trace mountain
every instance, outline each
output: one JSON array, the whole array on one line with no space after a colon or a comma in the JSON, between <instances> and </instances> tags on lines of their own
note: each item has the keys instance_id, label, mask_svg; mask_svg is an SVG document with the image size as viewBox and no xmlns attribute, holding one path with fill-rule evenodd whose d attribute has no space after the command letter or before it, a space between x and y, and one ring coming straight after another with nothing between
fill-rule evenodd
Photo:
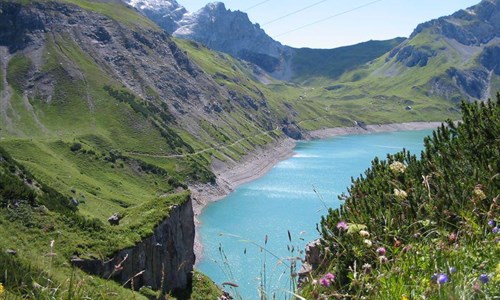
<instances>
[{"instance_id":1,"label":"mountain","mask_svg":"<svg viewBox=\"0 0 500 300\"><path fill-rule=\"evenodd\" d=\"M188 13L186 9L182 6L178 4L175 0L170 1L166 0L148 0L144 1L138 0L131 0L126 3L138 9L162 28L164 28L167 32L171 33L175 31L179 26L177 23L182 19L184 15Z\"/></svg>"},{"instance_id":2,"label":"mountain","mask_svg":"<svg viewBox=\"0 0 500 300\"><path fill-rule=\"evenodd\" d=\"M283 45L273 39L257 24L253 24L246 13L228 10L223 3L219 2L210 3L196 12L190 14L174 0L161 2L145 0L140 2L134 1L126 2L136 8L174 36L199 42L211 49L227 53L235 57L255 64L277 79L305 82L312 77L318 77L331 79L336 78L344 72L378 57L389 51L404 39L399 38L387 41L372 41L338 49L313 49L305 48L299 49Z\"/></svg>"},{"instance_id":3,"label":"mountain","mask_svg":"<svg viewBox=\"0 0 500 300\"><path fill-rule=\"evenodd\" d=\"M213 51L197 42L173 37L152 21L118 0L89 1L85 0L38 1L0 0L0 227L10 229L0 231L0 280L11 293L29 298L34 289L25 282L36 282L44 298L60 298L74 286L82 286L78 298L107 299L130 299L144 294L197 292L190 287L206 280L199 274L192 276L194 225L190 188L199 184L218 185L214 165L234 165L249 153L291 137L297 139L307 136L308 130L357 124L457 119L456 96L468 95L476 78L486 72L492 92L498 87L498 37L483 34L483 27L497 33L497 2L485 1L463 13L424 26L409 39L378 59L370 60L380 49L392 47L399 42L369 42L359 47L317 51L300 49L302 57L319 58L331 56L328 61L336 71L307 65L307 60L295 60L295 66L308 76L319 74L325 78L309 86L272 80L262 68L224 53ZM159 16L177 27L190 15L174 2L158 2L156 6L145 3L139 4L155 12L160 5L165 9ZM449 22L465 37L478 36L482 42L463 45L463 39L446 37ZM337 66L333 56L352 60L349 66ZM123 288L122 284L142 290L141 295ZM213 5L212 10L224 13L222 5ZM351 70L360 61L369 63Z\"/></svg>"},{"instance_id":4,"label":"mountain","mask_svg":"<svg viewBox=\"0 0 500 300\"><path fill-rule=\"evenodd\" d=\"M500 2L496 0L484 0L478 4L465 10L461 10L449 16L444 17L421 24L417 27L408 40L392 50L388 55L363 71L364 75L358 74L367 78L364 82L377 78L382 81L378 85L399 85L408 92L414 90L428 97L438 97L457 102L461 101L465 95L470 101L477 100L485 100L493 96L500 87L499 75L500 33Z\"/></svg>"}]
</instances>

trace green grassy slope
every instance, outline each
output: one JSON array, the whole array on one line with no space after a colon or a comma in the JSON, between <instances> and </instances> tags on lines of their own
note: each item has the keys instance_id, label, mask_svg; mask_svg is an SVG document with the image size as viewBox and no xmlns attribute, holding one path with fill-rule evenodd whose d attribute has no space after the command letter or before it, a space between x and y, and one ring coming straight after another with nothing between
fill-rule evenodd
<instances>
[{"instance_id":1,"label":"green grassy slope","mask_svg":"<svg viewBox=\"0 0 500 300\"><path fill-rule=\"evenodd\" d=\"M372 60L381 56L392 49L405 40L404 38L396 38L391 40L381 41L370 41L350 46L341 47L332 49L315 49L303 48L295 49L292 63L295 76L293 80L299 82L312 83L319 80L323 80L327 79L331 80L337 78L345 72L356 68Z\"/></svg>"}]
</instances>

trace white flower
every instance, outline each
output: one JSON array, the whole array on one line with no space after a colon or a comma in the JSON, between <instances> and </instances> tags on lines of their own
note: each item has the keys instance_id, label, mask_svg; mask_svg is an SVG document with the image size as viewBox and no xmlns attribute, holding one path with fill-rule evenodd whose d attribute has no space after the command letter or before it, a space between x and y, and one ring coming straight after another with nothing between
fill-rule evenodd
<instances>
[{"instance_id":1,"label":"white flower","mask_svg":"<svg viewBox=\"0 0 500 300\"><path fill-rule=\"evenodd\" d=\"M394 189L394 193L395 197L397 200L401 201L406 199L408 195L407 194L404 190L396 189Z\"/></svg>"},{"instance_id":2,"label":"white flower","mask_svg":"<svg viewBox=\"0 0 500 300\"><path fill-rule=\"evenodd\" d=\"M362 237L369 237L370 235L370 233L368 231L364 230L360 230L359 233Z\"/></svg>"},{"instance_id":3,"label":"white flower","mask_svg":"<svg viewBox=\"0 0 500 300\"><path fill-rule=\"evenodd\" d=\"M364 242L367 247L370 248L372 247L372 241L367 239L365 239Z\"/></svg>"},{"instance_id":4,"label":"white flower","mask_svg":"<svg viewBox=\"0 0 500 300\"><path fill-rule=\"evenodd\" d=\"M395 175L404 173L406 168L406 165L398 161L396 161L389 165L389 168Z\"/></svg>"}]
</instances>

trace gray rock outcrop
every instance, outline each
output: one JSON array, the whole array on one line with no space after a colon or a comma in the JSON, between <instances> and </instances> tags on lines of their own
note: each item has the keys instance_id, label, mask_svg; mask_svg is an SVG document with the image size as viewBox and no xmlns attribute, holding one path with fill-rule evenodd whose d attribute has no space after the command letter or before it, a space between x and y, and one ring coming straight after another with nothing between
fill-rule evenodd
<instances>
[{"instance_id":1,"label":"gray rock outcrop","mask_svg":"<svg viewBox=\"0 0 500 300\"><path fill-rule=\"evenodd\" d=\"M191 199L180 206L173 206L169 216L156 227L152 236L145 239L133 247L121 250L105 261L94 259L82 259L76 258L72 260L73 264L90 273L105 278L110 278L131 287L133 277L133 288L138 289L143 286L148 286L155 290L163 289L163 293L187 288L190 284L195 257L193 249L194 245L194 217Z\"/></svg>"}]
</instances>

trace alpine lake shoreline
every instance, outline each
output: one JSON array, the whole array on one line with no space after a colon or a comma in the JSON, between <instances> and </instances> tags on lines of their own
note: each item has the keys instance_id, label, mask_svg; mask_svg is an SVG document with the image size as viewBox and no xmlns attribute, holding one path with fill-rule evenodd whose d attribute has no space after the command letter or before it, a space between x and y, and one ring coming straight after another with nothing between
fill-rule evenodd
<instances>
[{"instance_id":1,"label":"alpine lake shoreline","mask_svg":"<svg viewBox=\"0 0 500 300\"><path fill-rule=\"evenodd\" d=\"M295 140L286 136L285 138L269 144L250 153L245 156L238 162L222 162L215 159L212 163L212 170L216 176L215 184L195 184L188 186L191 193L195 221L195 234L194 251L196 258L195 268L203 258L203 246L199 232L199 229L202 225L198 218L202 213L204 208L211 203L215 202L222 199L227 196L241 185L257 179L263 176L273 168L276 164L293 156L296 143L302 140ZM385 132L404 131L414 131L438 128L444 122L407 122L405 123L394 123L359 126L326 128L310 131L306 134L302 141L331 138L336 136L379 133Z\"/></svg>"}]
</instances>

